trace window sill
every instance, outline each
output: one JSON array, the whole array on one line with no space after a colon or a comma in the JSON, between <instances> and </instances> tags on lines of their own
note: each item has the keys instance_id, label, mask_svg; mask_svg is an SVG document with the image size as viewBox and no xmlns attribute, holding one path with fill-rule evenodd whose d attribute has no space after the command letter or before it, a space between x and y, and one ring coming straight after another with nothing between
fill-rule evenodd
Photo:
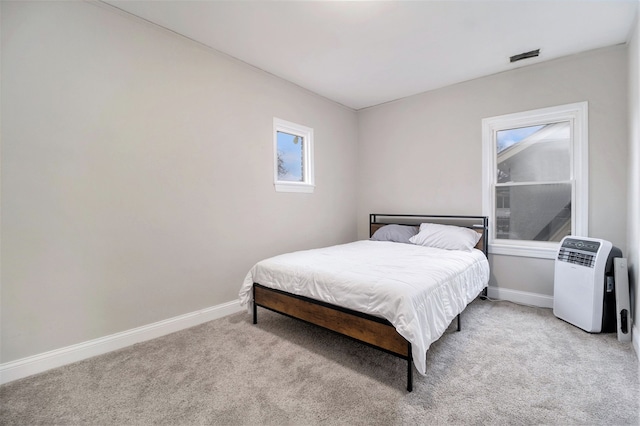
<instances>
[{"instance_id":1,"label":"window sill","mask_svg":"<svg viewBox=\"0 0 640 426\"><path fill-rule=\"evenodd\" d=\"M304 183L289 183L277 182L274 184L276 192L285 192L308 193L314 193L315 185Z\"/></svg>"},{"instance_id":2,"label":"window sill","mask_svg":"<svg viewBox=\"0 0 640 426\"><path fill-rule=\"evenodd\" d=\"M489 254L499 255L516 256L523 257L538 258L555 260L558 250L558 244L554 244L556 247L545 246L547 247L540 247L521 245L491 244L489 244Z\"/></svg>"}]
</instances>

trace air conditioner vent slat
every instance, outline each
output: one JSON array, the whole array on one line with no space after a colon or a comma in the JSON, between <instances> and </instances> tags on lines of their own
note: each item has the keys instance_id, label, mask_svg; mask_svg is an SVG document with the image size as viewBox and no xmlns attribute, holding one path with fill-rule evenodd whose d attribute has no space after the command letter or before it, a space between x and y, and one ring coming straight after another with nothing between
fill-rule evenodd
<instances>
[{"instance_id":1,"label":"air conditioner vent slat","mask_svg":"<svg viewBox=\"0 0 640 426\"><path fill-rule=\"evenodd\" d=\"M592 268L595 266L595 254L587 253L576 250L571 250L563 248L560 248L558 255L558 260L563 262L575 264Z\"/></svg>"}]
</instances>

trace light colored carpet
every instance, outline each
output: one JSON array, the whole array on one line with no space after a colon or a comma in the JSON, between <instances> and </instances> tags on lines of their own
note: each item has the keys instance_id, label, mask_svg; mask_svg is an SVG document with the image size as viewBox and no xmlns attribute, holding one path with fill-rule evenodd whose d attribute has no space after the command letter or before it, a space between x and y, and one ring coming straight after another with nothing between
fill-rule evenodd
<instances>
[{"instance_id":1,"label":"light colored carpet","mask_svg":"<svg viewBox=\"0 0 640 426\"><path fill-rule=\"evenodd\" d=\"M307 324L260 309L258 325L252 325L250 315L243 312L170 335L4 385L0 389L0 425L63 424L256 424L298 425L319 424L389 425L400 424L586 424L613 425L640 424L640 393L638 361L629 344L618 343L615 334L591 335L554 317L551 310L519 306L511 303L475 300L463 314L462 332L455 332L455 321L428 353L428 376L414 372L414 392L405 391L406 363L400 359Z\"/></svg>"}]
</instances>

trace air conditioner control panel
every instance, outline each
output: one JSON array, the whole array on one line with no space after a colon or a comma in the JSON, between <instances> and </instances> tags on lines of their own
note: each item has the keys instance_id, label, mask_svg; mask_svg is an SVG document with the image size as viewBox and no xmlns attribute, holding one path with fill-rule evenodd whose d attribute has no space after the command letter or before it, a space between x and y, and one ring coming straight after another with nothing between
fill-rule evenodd
<instances>
[{"instance_id":1,"label":"air conditioner control panel","mask_svg":"<svg viewBox=\"0 0 640 426\"><path fill-rule=\"evenodd\" d=\"M600 246L600 242L583 240L570 238L565 238L562 244L562 248L572 249L589 252L595 253L599 250Z\"/></svg>"}]
</instances>

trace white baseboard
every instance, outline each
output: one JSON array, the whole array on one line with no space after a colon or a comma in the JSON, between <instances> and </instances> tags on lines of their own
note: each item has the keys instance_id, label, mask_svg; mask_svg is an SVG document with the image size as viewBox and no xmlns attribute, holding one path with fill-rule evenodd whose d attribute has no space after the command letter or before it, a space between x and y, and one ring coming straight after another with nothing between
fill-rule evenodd
<instances>
[{"instance_id":1,"label":"white baseboard","mask_svg":"<svg viewBox=\"0 0 640 426\"><path fill-rule=\"evenodd\" d=\"M490 286L488 289L488 298L511 301L516 303L546 308L553 308L553 297L551 296L540 294L500 288Z\"/></svg>"},{"instance_id":2,"label":"white baseboard","mask_svg":"<svg viewBox=\"0 0 640 426\"><path fill-rule=\"evenodd\" d=\"M238 299L230 302L164 320L144 326L92 340L6 363L0 364L0 385L51 369L126 347L141 342L152 339L229 315L243 310Z\"/></svg>"}]
</instances>

